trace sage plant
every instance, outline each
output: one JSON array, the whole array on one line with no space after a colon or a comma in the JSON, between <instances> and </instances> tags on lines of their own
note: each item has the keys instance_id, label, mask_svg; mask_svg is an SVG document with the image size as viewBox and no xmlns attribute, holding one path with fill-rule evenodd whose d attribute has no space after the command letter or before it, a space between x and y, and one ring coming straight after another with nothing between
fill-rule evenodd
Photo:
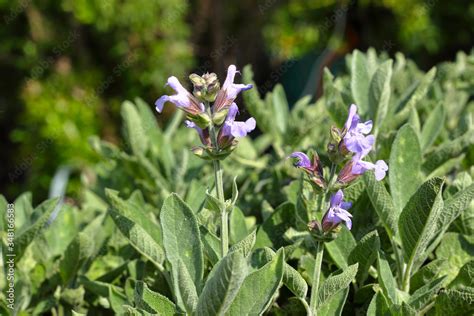
<instances>
[{"instance_id":1,"label":"sage plant","mask_svg":"<svg viewBox=\"0 0 474 316\"><path fill-rule=\"evenodd\" d=\"M331 163L329 175L324 175L324 168L317 153L313 151L309 156L302 152L294 152L288 157L295 159L294 166L304 171L306 176L306 180L312 184L317 194L322 194L323 202L319 211L324 212L321 222L312 219L307 225L316 244L315 262L309 308L308 313L313 315L317 313L319 284L324 248L324 243L336 239L342 223L350 230L352 226L352 216L349 210L353 203L344 200L343 190L359 177L369 170L373 171L377 181L382 181L388 170L387 164L382 160L378 160L375 164L365 159L375 146L375 136L370 134L373 125L371 121L362 122L357 112L357 106L352 104L349 109L348 117L342 129L331 127L331 140L328 146L328 153Z\"/></svg>"},{"instance_id":2,"label":"sage plant","mask_svg":"<svg viewBox=\"0 0 474 316\"><path fill-rule=\"evenodd\" d=\"M200 138L202 145L192 149L195 154L203 159L212 161L214 169L216 198L215 204L219 210L221 217L220 233L221 237L221 251L224 257L228 252L228 215L235 203L235 199L226 201L224 194L223 171L220 161L224 159L236 148L239 138L243 137L256 128L255 118L250 118L244 122L236 121L236 117L239 111L238 105L234 102L240 92L251 89L253 85L238 84L234 83L235 76L238 72L235 65L229 65L227 75L222 87L215 73L207 73L203 75L191 74L189 78L193 85L193 94L184 88L176 77L169 77L167 83L177 94L161 96L155 103L157 112L161 113L166 102L170 102L187 114L185 125L196 130Z\"/></svg>"}]
</instances>

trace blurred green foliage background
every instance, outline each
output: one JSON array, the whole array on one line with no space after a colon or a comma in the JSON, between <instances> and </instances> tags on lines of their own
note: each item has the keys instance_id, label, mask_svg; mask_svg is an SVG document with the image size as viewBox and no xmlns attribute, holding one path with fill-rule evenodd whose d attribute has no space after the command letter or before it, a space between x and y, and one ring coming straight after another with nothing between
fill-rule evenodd
<instances>
[{"instance_id":1,"label":"blurred green foliage background","mask_svg":"<svg viewBox=\"0 0 474 316\"><path fill-rule=\"evenodd\" d=\"M471 51L474 37L474 2L467 0L447 1L433 0L386 0L378 1L290 0L230 1L208 0L195 1L177 0L41 0L0 0L0 73L0 119L2 164L0 175L0 189L10 200L24 190L35 191L34 201L46 198L52 177L61 166L70 166L72 174L68 195L74 197L80 192L80 177L97 158L87 142L92 134L115 143L119 142L121 101L139 96L150 104L165 91L166 78L172 74L184 80L187 73L213 71L222 78L227 65L235 62L239 68L251 63L261 95L279 82L283 83L290 102L308 93L317 99L321 92L320 85L323 67L329 66L335 74L343 63L345 54L356 48L364 50L371 46L392 56L397 50L403 52L425 70L440 61L453 60L458 50ZM158 118L161 125L170 114L171 107L167 107L165 114Z\"/></svg>"}]
</instances>

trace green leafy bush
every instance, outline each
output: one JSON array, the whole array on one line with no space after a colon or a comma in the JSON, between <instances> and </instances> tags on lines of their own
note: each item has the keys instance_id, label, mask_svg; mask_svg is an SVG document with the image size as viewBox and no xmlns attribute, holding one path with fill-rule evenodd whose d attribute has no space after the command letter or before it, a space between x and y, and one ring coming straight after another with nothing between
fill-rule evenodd
<instances>
[{"instance_id":1,"label":"green leafy bush","mask_svg":"<svg viewBox=\"0 0 474 316\"><path fill-rule=\"evenodd\" d=\"M266 312L279 315L302 315L315 312L319 315L362 314L375 315L471 315L474 290L471 276L474 251L473 156L474 130L472 124L474 55L459 54L455 62L442 64L425 73L399 53L393 61L370 50L366 54L356 51L347 57L348 74L336 78L326 69L324 77L324 96L313 103L308 96L289 107L283 88L278 85L262 98L255 89L242 93L248 112L255 118L261 134L252 139L241 138L235 151L222 161L224 193L230 200L221 200L214 183L214 173L210 163L195 156L187 149L198 140L192 130L179 127L184 114L178 112L164 129L158 126L148 105L140 99L123 102L121 109L124 145L120 148L96 137L90 139L91 148L102 158L84 178L84 192L80 206L49 200L34 208L29 193L22 194L14 203L16 210L16 297L15 306L20 314L142 314L253 315ZM321 195L285 158L295 150L317 149L321 162L327 166L331 157L324 154L330 136L331 124L342 128L350 103L358 103L361 117L374 119L375 149L369 155L370 160L384 159L389 164L388 179L379 183L370 172L360 176L345 189L345 199L352 202L353 227L351 231L342 226L333 231L332 241L320 242L308 227L310 220L321 220L325 211ZM220 214L229 211L229 251L221 249ZM252 69L248 65L243 72L243 82L252 83ZM316 303L310 302L310 294L318 283ZM7 296L2 296L2 309L8 312ZM3 218L1 231L5 233L8 222ZM2 199L2 208L7 209L7 201ZM2 247L3 256L9 248ZM0 279L5 289L5 278Z\"/></svg>"}]
</instances>

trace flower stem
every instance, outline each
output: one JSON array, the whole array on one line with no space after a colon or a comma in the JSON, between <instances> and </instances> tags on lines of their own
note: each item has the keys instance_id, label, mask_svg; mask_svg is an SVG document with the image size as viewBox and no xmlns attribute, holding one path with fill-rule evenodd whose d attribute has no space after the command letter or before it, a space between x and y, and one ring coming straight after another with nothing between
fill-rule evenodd
<instances>
[{"instance_id":1,"label":"flower stem","mask_svg":"<svg viewBox=\"0 0 474 316\"><path fill-rule=\"evenodd\" d=\"M223 187L223 170L221 167L219 160L214 160L213 163L214 167L215 181L217 196L218 200L222 202L222 206L225 202ZM222 208L221 213L221 250L222 256L226 256L228 249L228 215L226 210Z\"/></svg>"},{"instance_id":2,"label":"flower stem","mask_svg":"<svg viewBox=\"0 0 474 316\"><path fill-rule=\"evenodd\" d=\"M413 265L414 258L412 257L407 264L404 274L402 285L402 290L408 293L409 293L410 287L410 282L411 272Z\"/></svg>"},{"instance_id":3,"label":"flower stem","mask_svg":"<svg viewBox=\"0 0 474 316\"><path fill-rule=\"evenodd\" d=\"M219 160L215 159L213 163L215 179L215 186L216 190L217 198L221 203L221 205L225 205L225 200L223 186L223 170ZM226 255L228 251L228 215L227 211L224 206L224 208L220 210L221 216L221 249L222 257ZM209 131L211 139L212 144L216 153L219 151L218 136L218 132L216 128L212 122L209 127ZM211 118L212 116L211 109L209 103L205 103L209 114Z\"/></svg>"},{"instance_id":4,"label":"flower stem","mask_svg":"<svg viewBox=\"0 0 474 316\"><path fill-rule=\"evenodd\" d=\"M313 274L311 294L310 301L310 309L314 316L317 316L317 312L316 310L318 302L319 288L319 283L321 271L321 267L324 250L324 244L320 241L316 241L316 253L314 269Z\"/></svg>"}]
</instances>

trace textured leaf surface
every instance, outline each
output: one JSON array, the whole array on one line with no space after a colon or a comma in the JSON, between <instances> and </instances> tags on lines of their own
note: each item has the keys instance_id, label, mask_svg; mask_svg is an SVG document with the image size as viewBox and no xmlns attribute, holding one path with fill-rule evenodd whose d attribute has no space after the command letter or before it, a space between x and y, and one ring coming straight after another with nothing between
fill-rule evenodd
<instances>
[{"instance_id":1,"label":"textured leaf surface","mask_svg":"<svg viewBox=\"0 0 474 316\"><path fill-rule=\"evenodd\" d=\"M222 256L221 254L220 243L220 239L215 235L207 230L204 226L200 226L200 232L204 250L208 258L212 265L215 265L219 260Z\"/></svg>"},{"instance_id":2,"label":"textured leaf surface","mask_svg":"<svg viewBox=\"0 0 474 316\"><path fill-rule=\"evenodd\" d=\"M434 142L441 131L444 124L445 116L445 112L443 104L439 104L429 115L422 129L421 134L420 142L422 151L424 151L430 147Z\"/></svg>"},{"instance_id":3,"label":"textured leaf surface","mask_svg":"<svg viewBox=\"0 0 474 316\"><path fill-rule=\"evenodd\" d=\"M147 149L149 144L148 135L143 128L143 125L139 114L133 103L126 101L122 105L121 112L122 118L124 122L124 129L125 139L127 140L127 144L131 149L132 152L137 155L145 153Z\"/></svg>"},{"instance_id":4,"label":"textured leaf surface","mask_svg":"<svg viewBox=\"0 0 474 316\"><path fill-rule=\"evenodd\" d=\"M465 149L474 144L474 129L471 129L463 135L449 142L443 144L435 148L431 152L427 153L422 166L423 170L427 173L430 173L449 159L456 157L463 153Z\"/></svg>"},{"instance_id":5,"label":"textured leaf surface","mask_svg":"<svg viewBox=\"0 0 474 316\"><path fill-rule=\"evenodd\" d=\"M355 277L357 273L358 267L357 263L350 266L338 275L333 275L327 278L323 283L319 291L318 309L322 308L326 304L328 303L329 299L335 295L339 292L347 288Z\"/></svg>"},{"instance_id":6,"label":"textured leaf surface","mask_svg":"<svg viewBox=\"0 0 474 316\"><path fill-rule=\"evenodd\" d=\"M444 233L452 222L465 210L469 207L471 203L474 198L474 184L472 184L464 190L458 192L453 196L445 201L443 210L438 220L437 225L437 231Z\"/></svg>"},{"instance_id":7,"label":"textured leaf surface","mask_svg":"<svg viewBox=\"0 0 474 316\"><path fill-rule=\"evenodd\" d=\"M360 114L363 115L368 113L369 107L369 87L371 80L371 75L368 70L366 58L362 52L355 50L352 55L351 68L351 80L350 85L353 98L356 104L358 105Z\"/></svg>"},{"instance_id":8,"label":"textured leaf surface","mask_svg":"<svg viewBox=\"0 0 474 316\"><path fill-rule=\"evenodd\" d=\"M390 236L395 236L398 230L398 226L397 224L399 215L401 211L397 208L395 208L391 197L382 182L376 181L375 177L373 173L368 172L364 174L363 178L366 184L368 196L377 214L384 226Z\"/></svg>"},{"instance_id":9,"label":"textured leaf surface","mask_svg":"<svg viewBox=\"0 0 474 316\"><path fill-rule=\"evenodd\" d=\"M443 271L448 277L447 281L448 283L455 279L463 265L470 261L474 256L474 237L470 236L460 235L462 234L448 232L444 236L440 245L436 250L436 254L437 258L444 259L447 261L447 265Z\"/></svg>"},{"instance_id":10,"label":"textured leaf surface","mask_svg":"<svg viewBox=\"0 0 474 316\"><path fill-rule=\"evenodd\" d=\"M163 233L163 239L166 256L172 267L174 288L176 293L180 293L178 283L179 265L179 261L181 261L189 273L192 281L198 290L200 289L203 276L203 253L202 246L198 224L193 212L177 194L171 194L164 202L160 215L161 222ZM181 299L181 295L176 295Z\"/></svg>"},{"instance_id":11,"label":"textured leaf surface","mask_svg":"<svg viewBox=\"0 0 474 316\"><path fill-rule=\"evenodd\" d=\"M440 294L437 298L435 304L435 315L440 316L451 315L462 316L466 316L474 314L474 288L467 288L463 290L442 290Z\"/></svg>"},{"instance_id":12,"label":"textured leaf surface","mask_svg":"<svg viewBox=\"0 0 474 316\"><path fill-rule=\"evenodd\" d=\"M83 233L79 233L69 245L66 250L64 257L60 264L60 275L63 282L65 284L71 280L76 274L86 259L87 259L92 255L94 248L94 242L90 236Z\"/></svg>"},{"instance_id":13,"label":"textured leaf surface","mask_svg":"<svg viewBox=\"0 0 474 316\"><path fill-rule=\"evenodd\" d=\"M408 302L408 304L416 310L419 311L429 304L437 293L444 285L445 277L441 277L432 281L421 287L412 294Z\"/></svg>"},{"instance_id":14,"label":"textured leaf surface","mask_svg":"<svg viewBox=\"0 0 474 316\"><path fill-rule=\"evenodd\" d=\"M260 227L257 233L256 248L260 248L266 246L274 248L278 248L287 245L288 243L284 238L284 234L288 229L294 225L295 211L294 205L288 202L286 202L277 207L274 212Z\"/></svg>"},{"instance_id":15,"label":"textured leaf surface","mask_svg":"<svg viewBox=\"0 0 474 316\"><path fill-rule=\"evenodd\" d=\"M413 129L410 125L407 124L400 128L394 141L391 150L389 164L390 168L389 173L389 179L391 195L392 196L395 208L399 211L403 209L410 198L416 191L420 183L421 153L418 137Z\"/></svg>"},{"instance_id":16,"label":"textured leaf surface","mask_svg":"<svg viewBox=\"0 0 474 316\"><path fill-rule=\"evenodd\" d=\"M376 292L371 301L368 308L367 312L367 316L391 316L390 310L389 309L388 304L382 292Z\"/></svg>"},{"instance_id":17,"label":"textured leaf surface","mask_svg":"<svg viewBox=\"0 0 474 316\"><path fill-rule=\"evenodd\" d=\"M164 254L163 250L159 244L140 226L129 219L112 210L110 213L113 220L115 224L120 231L129 241L133 248L134 248L140 253L152 262L159 267L163 267L161 265L164 260Z\"/></svg>"},{"instance_id":18,"label":"textured leaf surface","mask_svg":"<svg viewBox=\"0 0 474 316\"><path fill-rule=\"evenodd\" d=\"M343 99L342 101L341 93L335 86L333 81L334 77L328 68L324 68L324 74L323 81L324 95L326 108L332 119L341 127L344 123L344 118L347 117L347 105L345 105Z\"/></svg>"},{"instance_id":19,"label":"textured leaf surface","mask_svg":"<svg viewBox=\"0 0 474 316\"><path fill-rule=\"evenodd\" d=\"M348 265L348 258L351 252L356 245L356 242L350 231L343 225L339 234L337 238L329 243L325 243L324 245L330 256L338 267L342 269L346 268Z\"/></svg>"},{"instance_id":20,"label":"textured leaf surface","mask_svg":"<svg viewBox=\"0 0 474 316\"><path fill-rule=\"evenodd\" d=\"M37 220L31 225L20 233L19 235L15 237L15 245L14 249L15 251L16 257L15 261L19 261L28 246L45 228L51 215L53 212L58 202L59 198L55 198L46 201L42 203L37 207L35 208L34 213L41 214Z\"/></svg>"},{"instance_id":21,"label":"textured leaf surface","mask_svg":"<svg viewBox=\"0 0 474 316\"><path fill-rule=\"evenodd\" d=\"M412 277L410 281L410 290L413 292L424 285L427 284L433 280L438 276L439 276L442 271L447 263L445 259L435 259L426 265L420 268Z\"/></svg>"},{"instance_id":22,"label":"textured leaf surface","mask_svg":"<svg viewBox=\"0 0 474 316\"><path fill-rule=\"evenodd\" d=\"M123 306L127 304L128 303L127 298L123 293L118 291L115 287L111 286L109 286L109 290L108 297L110 304L111 307L115 314L119 315L124 314L125 310Z\"/></svg>"},{"instance_id":23,"label":"textured leaf surface","mask_svg":"<svg viewBox=\"0 0 474 316\"><path fill-rule=\"evenodd\" d=\"M308 286L306 282L298 271L294 269L291 265L285 263L284 266L283 282L286 287L296 296L303 299L305 298L308 290ZM265 247L256 250L252 255L252 266L256 265L259 269L265 264L271 261L275 257L275 253L271 248ZM255 263L255 261L259 261Z\"/></svg>"},{"instance_id":24,"label":"textured leaf surface","mask_svg":"<svg viewBox=\"0 0 474 316\"><path fill-rule=\"evenodd\" d=\"M289 109L286 96L282 84L277 84L274 88L272 92L272 101L274 117L274 121L277 127L281 134L284 134L286 131L288 122L289 114Z\"/></svg>"},{"instance_id":25,"label":"textured leaf surface","mask_svg":"<svg viewBox=\"0 0 474 316\"><path fill-rule=\"evenodd\" d=\"M251 252L255 244L256 240L256 230L254 230L254 231L234 245L229 249L229 252L233 252L238 251L242 253L244 257L247 257Z\"/></svg>"},{"instance_id":26,"label":"textured leaf surface","mask_svg":"<svg viewBox=\"0 0 474 316\"><path fill-rule=\"evenodd\" d=\"M428 71L420 81L415 90L410 95L407 99L403 101L402 108L390 122L391 123L386 125L393 127L399 126L401 124L408 118L412 110L417 107L417 106L427 93L435 77L436 73L436 68L434 67L429 71Z\"/></svg>"},{"instance_id":27,"label":"textured leaf surface","mask_svg":"<svg viewBox=\"0 0 474 316\"><path fill-rule=\"evenodd\" d=\"M231 315L258 315L264 312L278 288L282 280L284 272L284 253L281 249L272 260L260 269L248 275L245 279L237 295L231 305L228 314Z\"/></svg>"},{"instance_id":28,"label":"textured leaf surface","mask_svg":"<svg viewBox=\"0 0 474 316\"><path fill-rule=\"evenodd\" d=\"M389 105L391 92L390 83L392 75L392 60L388 60L380 65L374 74L370 83L369 100L371 116L375 118L375 123L376 127L380 126L384 120L387 114Z\"/></svg>"},{"instance_id":29,"label":"textured leaf surface","mask_svg":"<svg viewBox=\"0 0 474 316\"><path fill-rule=\"evenodd\" d=\"M106 195L115 212L127 218L138 225L146 231L148 235L153 238L153 240L161 246L162 244L161 230L159 226L153 222L146 212L138 207L137 208L137 204L131 202L130 200L126 201L120 198L117 191L106 189Z\"/></svg>"},{"instance_id":30,"label":"textured leaf surface","mask_svg":"<svg viewBox=\"0 0 474 316\"><path fill-rule=\"evenodd\" d=\"M246 226L245 217L241 210L237 207L234 207L230 214L229 219L229 235L230 241L233 245L234 244L246 237L249 233Z\"/></svg>"},{"instance_id":31,"label":"textured leaf surface","mask_svg":"<svg viewBox=\"0 0 474 316\"><path fill-rule=\"evenodd\" d=\"M204 316L211 315L224 315L227 311L238 292L246 276L246 270L247 268L245 259L241 253L237 251L230 253L225 257L214 267L215 271L210 273L213 275L209 277L202 292L199 297L196 315L200 315Z\"/></svg>"},{"instance_id":32,"label":"textured leaf surface","mask_svg":"<svg viewBox=\"0 0 474 316\"><path fill-rule=\"evenodd\" d=\"M164 296L158 293L151 291L145 283L141 281L137 281L134 293L135 303L139 308L148 310L149 308L153 310L159 314L163 316L170 316L175 315L176 311L176 307L174 303Z\"/></svg>"},{"instance_id":33,"label":"textured leaf surface","mask_svg":"<svg viewBox=\"0 0 474 316\"><path fill-rule=\"evenodd\" d=\"M397 285L389 264L385 257L385 255L379 251L378 254L377 260L378 282L380 285L384 294L384 295L391 304L397 304L398 302L397 289Z\"/></svg>"},{"instance_id":34,"label":"textured leaf surface","mask_svg":"<svg viewBox=\"0 0 474 316\"><path fill-rule=\"evenodd\" d=\"M357 263L359 264L358 270L356 278L358 282L363 283L367 276L369 268L376 258L380 247L380 240L376 229L363 237L356 245L349 255L348 260L348 264L352 264Z\"/></svg>"},{"instance_id":35,"label":"textured leaf surface","mask_svg":"<svg viewBox=\"0 0 474 316\"><path fill-rule=\"evenodd\" d=\"M467 287L469 287L474 288L474 260L470 260L472 261L467 262L460 270L458 274L454 280L449 284L449 288L456 289L461 289Z\"/></svg>"},{"instance_id":36,"label":"textured leaf surface","mask_svg":"<svg viewBox=\"0 0 474 316\"><path fill-rule=\"evenodd\" d=\"M400 235L404 252L405 261L411 263L414 259L414 257L423 253L429 243L435 232L438 219L443 209L443 202L441 189L444 181L440 178L433 178L424 183L412 197L400 215L399 224Z\"/></svg>"},{"instance_id":37,"label":"textured leaf surface","mask_svg":"<svg viewBox=\"0 0 474 316\"><path fill-rule=\"evenodd\" d=\"M179 291L185 307L188 314L192 314L197 307L198 297L197 293L196 288L190 275L185 265L179 259L178 266L178 282Z\"/></svg>"},{"instance_id":38,"label":"textured leaf surface","mask_svg":"<svg viewBox=\"0 0 474 316\"><path fill-rule=\"evenodd\" d=\"M340 316L342 313L347 297L349 292L349 288L347 288L341 291L340 291L335 294L325 302L325 304L321 306L318 310L318 315L323 316Z\"/></svg>"}]
</instances>

